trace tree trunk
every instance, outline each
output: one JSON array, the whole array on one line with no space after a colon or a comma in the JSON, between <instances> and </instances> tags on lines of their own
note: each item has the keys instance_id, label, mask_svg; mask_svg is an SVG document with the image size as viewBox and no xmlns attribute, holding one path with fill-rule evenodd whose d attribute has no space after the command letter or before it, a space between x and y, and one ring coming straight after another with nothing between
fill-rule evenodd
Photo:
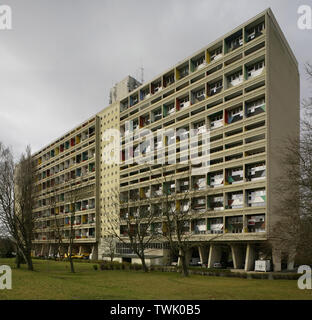
<instances>
[{"instance_id":1,"label":"tree trunk","mask_svg":"<svg viewBox=\"0 0 312 320\"><path fill-rule=\"evenodd\" d=\"M29 271L34 271L32 259L30 255L28 256L27 254L27 266Z\"/></svg>"},{"instance_id":2,"label":"tree trunk","mask_svg":"<svg viewBox=\"0 0 312 320\"><path fill-rule=\"evenodd\" d=\"M185 277L189 276L188 267L186 263L186 259L185 254L183 251L181 255L180 255L182 270L182 275Z\"/></svg>"},{"instance_id":3,"label":"tree trunk","mask_svg":"<svg viewBox=\"0 0 312 320\"><path fill-rule=\"evenodd\" d=\"M146 265L144 253L141 257L142 267L144 272L148 272L148 267Z\"/></svg>"}]
</instances>

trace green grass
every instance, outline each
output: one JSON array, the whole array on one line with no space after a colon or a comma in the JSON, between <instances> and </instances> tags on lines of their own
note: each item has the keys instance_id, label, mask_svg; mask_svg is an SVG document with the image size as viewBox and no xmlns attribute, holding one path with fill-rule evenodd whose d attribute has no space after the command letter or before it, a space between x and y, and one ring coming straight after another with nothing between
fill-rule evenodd
<instances>
[{"instance_id":1,"label":"green grass","mask_svg":"<svg viewBox=\"0 0 312 320\"><path fill-rule=\"evenodd\" d=\"M152 300L171 299L196 299L200 300L219 299L312 299L312 290L298 290L297 281L289 280L264 280L218 277L194 275L184 279L179 273L172 273L152 272L145 274L141 271L111 270L93 270L93 263L75 263L76 273L71 275L68 262L61 262L34 260L34 272L29 272L24 264L20 270L14 268L14 259L0 259L0 265L6 264L12 266L12 290L0 290L0 300L7 299L114 299L118 300L129 299L148 299Z\"/></svg>"}]
</instances>

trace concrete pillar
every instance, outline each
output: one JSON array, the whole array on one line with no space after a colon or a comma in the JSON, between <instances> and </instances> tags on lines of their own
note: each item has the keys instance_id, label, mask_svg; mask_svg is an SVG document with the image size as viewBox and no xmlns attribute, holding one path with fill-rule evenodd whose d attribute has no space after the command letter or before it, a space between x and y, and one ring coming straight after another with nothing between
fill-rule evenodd
<instances>
[{"instance_id":1,"label":"concrete pillar","mask_svg":"<svg viewBox=\"0 0 312 320\"><path fill-rule=\"evenodd\" d=\"M94 260L98 260L98 251L96 245L94 245L92 246L91 255L91 259Z\"/></svg>"},{"instance_id":2,"label":"concrete pillar","mask_svg":"<svg viewBox=\"0 0 312 320\"><path fill-rule=\"evenodd\" d=\"M231 249L233 261L233 265L234 269L241 269L243 268L244 258L243 247L239 245L231 245Z\"/></svg>"},{"instance_id":3,"label":"concrete pillar","mask_svg":"<svg viewBox=\"0 0 312 320\"><path fill-rule=\"evenodd\" d=\"M287 269L288 270L294 270L295 259L296 255L296 249L292 248L294 249L290 249L288 254Z\"/></svg>"},{"instance_id":4,"label":"concrete pillar","mask_svg":"<svg viewBox=\"0 0 312 320\"><path fill-rule=\"evenodd\" d=\"M205 246L200 246L198 247L199 253L201 264L207 264L208 262L208 248Z\"/></svg>"},{"instance_id":5,"label":"concrete pillar","mask_svg":"<svg viewBox=\"0 0 312 320\"><path fill-rule=\"evenodd\" d=\"M222 254L221 246L216 245L212 244L210 246L209 255L208 264L208 268L212 268L215 262L220 262L221 258L221 252Z\"/></svg>"},{"instance_id":6,"label":"concrete pillar","mask_svg":"<svg viewBox=\"0 0 312 320\"><path fill-rule=\"evenodd\" d=\"M247 244L246 254L245 265L245 271L250 271L254 270L255 260L255 249L254 245L250 244Z\"/></svg>"},{"instance_id":7,"label":"concrete pillar","mask_svg":"<svg viewBox=\"0 0 312 320\"><path fill-rule=\"evenodd\" d=\"M49 250L48 255L51 256L49 255L53 254L52 247L54 245L50 244L49 246Z\"/></svg>"},{"instance_id":8,"label":"concrete pillar","mask_svg":"<svg viewBox=\"0 0 312 320\"><path fill-rule=\"evenodd\" d=\"M273 268L274 271L277 272L281 271L281 250L277 248L274 248L273 246L272 252Z\"/></svg>"}]
</instances>

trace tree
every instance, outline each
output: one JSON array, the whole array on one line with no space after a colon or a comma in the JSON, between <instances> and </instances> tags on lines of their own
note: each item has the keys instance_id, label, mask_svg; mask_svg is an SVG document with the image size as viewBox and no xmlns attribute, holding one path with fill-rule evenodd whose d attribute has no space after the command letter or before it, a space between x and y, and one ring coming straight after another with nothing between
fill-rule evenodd
<instances>
[{"instance_id":1,"label":"tree","mask_svg":"<svg viewBox=\"0 0 312 320\"><path fill-rule=\"evenodd\" d=\"M65 194L65 201L69 202L70 209L69 220L69 231L68 242L69 246L68 249L69 251L67 255L70 263L71 271L73 273L75 272L74 267L73 258L72 260L75 235L75 229L74 227L76 219L76 212L77 210L76 205L77 201L84 199L88 197L94 196L95 190L94 188L86 183L84 183L82 179L78 179L74 176L71 183L68 187L68 189Z\"/></svg>"},{"instance_id":2,"label":"tree","mask_svg":"<svg viewBox=\"0 0 312 320\"><path fill-rule=\"evenodd\" d=\"M114 258L116 254L116 240L117 240L115 235L113 234L109 234L103 238L104 241L106 255L109 257L111 262L113 262ZM105 254L103 254L103 258L104 258Z\"/></svg>"},{"instance_id":3,"label":"tree","mask_svg":"<svg viewBox=\"0 0 312 320\"><path fill-rule=\"evenodd\" d=\"M150 206L151 200L147 199L141 207L135 207L135 206L140 198L139 194L131 193L126 202L120 206L118 195L113 193L111 197L111 201L117 213L122 206L123 214L119 215L119 219L110 219L110 222L112 233L108 236L116 238L121 242L129 245L131 250L138 256L141 261L143 270L144 272L148 272L146 261L145 252L151 243L159 239L160 234L157 229L153 228L155 223L159 222L159 212L152 211ZM119 229L121 233L120 235Z\"/></svg>"},{"instance_id":4,"label":"tree","mask_svg":"<svg viewBox=\"0 0 312 320\"><path fill-rule=\"evenodd\" d=\"M205 216L204 211L196 212L194 204L190 195L191 188L182 193L177 190L172 190L169 186L171 180L174 180L174 174L171 178L167 171L166 166L162 166L162 174L163 180L159 180L162 182L162 187L158 196L158 203L159 209L162 213L163 217L163 239L168 242L172 254L179 257L182 269L182 275L186 277L189 275L187 256L189 250L198 244L197 242L192 240L193 235L191 231L191 222L194 218L199 219ZM190 169L192 164L188 163L187 176L191 177ZM211 241L223 235L218 234L206 241L207 242ZM205 195L210 191L203 189ZM179 169L179 165L175 164L175 169Z\"/></svg>"},{"instance_id":5,"label":"tree","mask_svg":"<svg viewBox=\"0 0 312 320\"><path fill-rule=\"evenodd\" d=\"M12 238L17 249L17 267L19 267L21 259L26 262L29 270L33 270L33 265L31 255L34 225L33 206L33 168L30 147L26 147L26 154L22 154L19 162L15 164L11 150L0 143L0 222L4 228L6 233Z\"/></svg>"},{"instance_id":6,"label":"tree","mask_svg":"<svg viewBox=\"0 0 312 320\"><path fill-rule=\"evenodd\" d=\"M275 215L278 216L278 224L274 225L272 235L270 241L273 247L277 247L281 251L292 255L297 250L297 255L301 256L301 260L305 257L312 260L312 249L311 245L312 237L312 97L302 102L303 110L303 116L300 122L301 130L300 135L300 139L289 137L283 142L281 147L278 151L280 155L280 161L283 171L276 181L276 190L274 190L279 199L279 204L275 209ZM312 65L307 63L306 70L308 76L312 81Z\"/></svg>"}]
</instances>

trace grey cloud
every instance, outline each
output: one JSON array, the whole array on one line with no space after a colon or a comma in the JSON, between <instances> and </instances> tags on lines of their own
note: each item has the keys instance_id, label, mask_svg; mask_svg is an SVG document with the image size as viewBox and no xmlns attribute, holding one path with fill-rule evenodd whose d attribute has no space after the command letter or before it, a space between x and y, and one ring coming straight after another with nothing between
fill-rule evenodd
<instances>
[{"instance_id":1,"label":"grey cloud","mask_svg":"<svg viewBox=\"0 0 312 320\"><path fill-rule=\"evenodd\" d=\"M69 0L65 1L33 0L23 1L5 0L13 9L13 31L0 32L0 140L12 146L18 155L27 144L31 144L34 152L108 105L108 94L111 86L129 74L139 76L139 68L143 62L145 72L144 79L148 80L265 9L271 7L300 64L303 97L309 95L309 88L303 70L304 63L310 59L309 53L312 52L312 31L302 31L297 28L297 9L301 1L274 0L270 1L240 0L235 1L229 0L210 1L206 0L172 0L168 1L118 0Z\"/></svg>"}]
</instances>

